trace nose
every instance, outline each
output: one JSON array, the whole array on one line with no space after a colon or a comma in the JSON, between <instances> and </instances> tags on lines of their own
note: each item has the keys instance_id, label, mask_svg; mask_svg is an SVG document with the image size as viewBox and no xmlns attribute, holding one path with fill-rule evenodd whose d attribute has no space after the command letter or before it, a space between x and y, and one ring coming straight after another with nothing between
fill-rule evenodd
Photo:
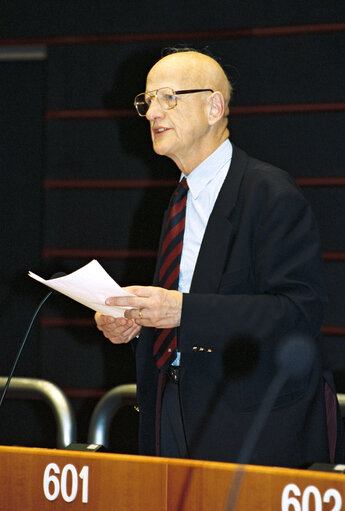
<instances>
[{"instance_id":1,"label":"nose","mask_svg":"<svg viewBox=\"0 0 345 511\"><path fill-rule=\"evenodd\" d=\"M152 100L147 112L146 115L147 120L152 121L160 118L164 118L165 112L162 108L156 96L152 99Z\"/></svg>"}]
</instances>

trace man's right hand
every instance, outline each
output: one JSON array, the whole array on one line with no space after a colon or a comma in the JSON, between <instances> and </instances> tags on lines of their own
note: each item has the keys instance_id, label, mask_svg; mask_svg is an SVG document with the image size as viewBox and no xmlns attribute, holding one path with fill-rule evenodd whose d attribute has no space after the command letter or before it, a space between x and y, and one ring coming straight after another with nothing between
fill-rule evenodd
<instances>
[{"instance_id":1,"label":"man's right hand","mask_svg":"<svg viewBox=\"0 0 345 511\"><path fill-rule=\"evenodd\" d=\"M130 342L134 337L140 333L141 326L137 325L133 320L122 317L120 318L114 318L110 316L103 315L97 312L96 311L95 318L96 324L98 329L102 332L105 337L115 344L121 344Z\"/></svg>"}]
</instances>

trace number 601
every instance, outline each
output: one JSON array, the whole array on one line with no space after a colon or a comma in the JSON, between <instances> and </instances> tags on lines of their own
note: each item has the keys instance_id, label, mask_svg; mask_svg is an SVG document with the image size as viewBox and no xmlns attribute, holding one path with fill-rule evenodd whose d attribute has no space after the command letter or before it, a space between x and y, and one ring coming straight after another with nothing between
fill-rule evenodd
<instances>
[{"instance_id":1,"label":"number 601","mask_svg":"<svg viewBox=\"0 0 345 511\"><path fill-rule=\"evenodd\" d=\"M46 468L44 474L43 482L44 496L50 501L56 500L60 493L64 501L71 502L75 500L78 492L78 478L82 479L82 503L88 503L88 483L89 467L84 465L78 476L78 473L73 464L68 464L62 469L60 479L58 476L60 473L60 469L56 463L50 463ZM70 485L67 484L70 479Z\"/></svg>"}]
</instances>

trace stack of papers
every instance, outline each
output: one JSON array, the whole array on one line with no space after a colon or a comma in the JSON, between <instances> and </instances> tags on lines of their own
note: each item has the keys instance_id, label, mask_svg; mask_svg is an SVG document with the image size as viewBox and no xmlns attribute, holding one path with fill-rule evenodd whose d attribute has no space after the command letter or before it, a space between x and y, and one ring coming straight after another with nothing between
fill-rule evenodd
<instances>
[{"instance_id":1,"label":"stack of papers","mask_svg":"<svg viewBox=\"0 0 345 511\"><path fill-rule=\"evenodd\" d=\"M81 268L70 274L60 277L46 280L29 271L29 276L36 280L97 312L110 316L117 317L123 317L126 309L130 309L132 307L109 306L105 305L106 298L110 297L133 296L122 289L109 275L103 268L97 260L93 260Z\"/></svg>"}]
</instances>

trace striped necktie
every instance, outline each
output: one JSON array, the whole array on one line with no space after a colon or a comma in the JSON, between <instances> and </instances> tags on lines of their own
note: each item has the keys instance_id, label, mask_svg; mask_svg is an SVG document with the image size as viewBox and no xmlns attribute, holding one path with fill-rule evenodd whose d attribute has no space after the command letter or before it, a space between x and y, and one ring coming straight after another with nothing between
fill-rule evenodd
<instances>
[{"instance_id":1,"label":"striped necktie","mask_svg":"<svg viewBox=\"0 0 345 511\"><path fill-rule=\"evenodd\" d=\"M180 182L172 197L162 245L159 258L158 285L166 289L178 289L180 263L182 251L185 222L186 203L188 190L188 185L185 177ZM153 352L157 368L161 369L170 364L176 358L177 340L177 328L166 329L158 330L157 337L154 343Z\"/></svg>"}]
</instances>

